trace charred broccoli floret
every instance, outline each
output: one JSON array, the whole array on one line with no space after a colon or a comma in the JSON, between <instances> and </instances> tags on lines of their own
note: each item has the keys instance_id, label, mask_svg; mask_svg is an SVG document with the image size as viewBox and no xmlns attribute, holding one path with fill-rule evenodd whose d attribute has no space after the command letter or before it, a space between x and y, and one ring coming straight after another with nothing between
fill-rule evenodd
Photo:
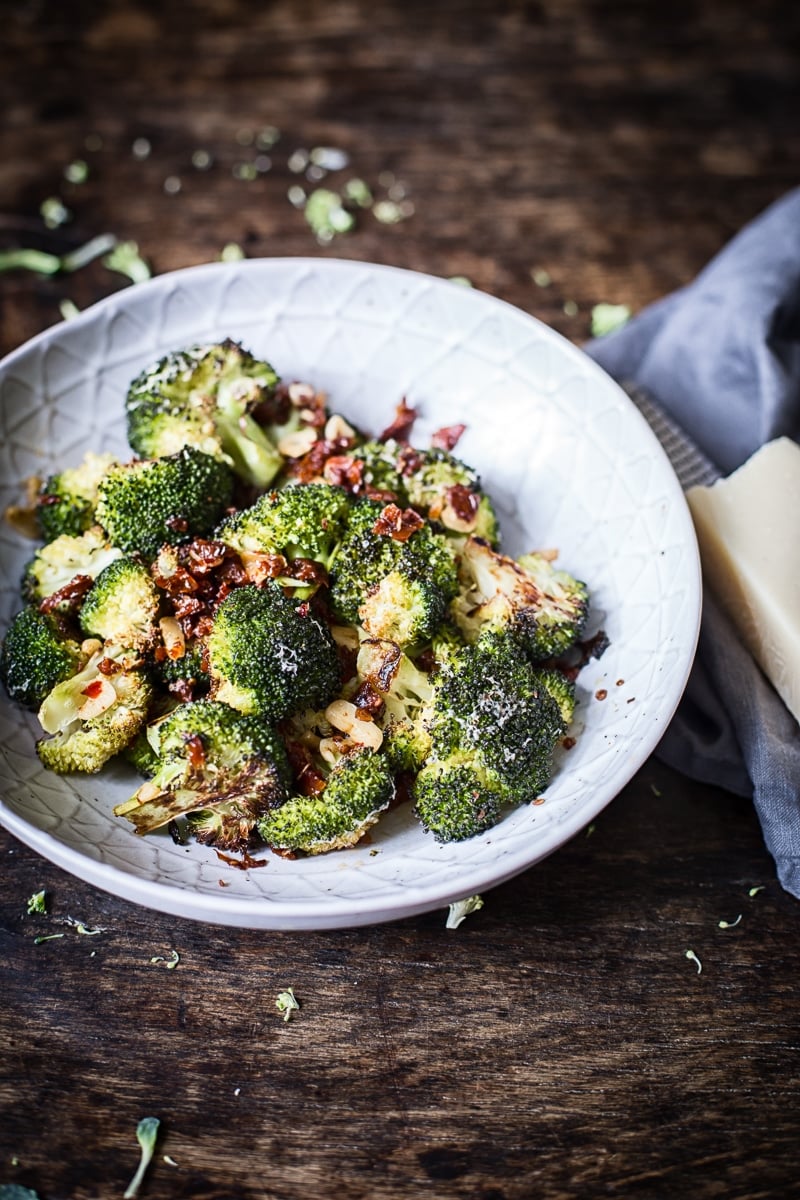
<instances>
[{"instance_id":1,"label":"charred broccoli floret","mask_svg":"<svg viewBox=\"0 0 800 1200\"><path fill-rule=\"evenodd\" d=\"M157 742L159 766L152 778L142 785L130 800L116 807L115 813L129 818L138 833L145 834L187 813L191 830L199 841L225 850L244 850L251 842L256 822L286 800L290 771L282 741L269 724L214 701L200 700L180 705L159 722L153 740Z\"/></svg>"},{"instance_id":2,"label":"charred broccoli floret","mask_svg":"<svg viewBox=\"0 0 800 1200\"><path fill-rule=\"evenodd\" d=\"M419 452L415 470L406 477L406 486L409 503L443 526L449 536L455 536L459 543L468 535L482 537L495 547L499 541L499 526L490 498L482 491L480 478L475 470L445 450L433 448Z\"/></svg>"},{"instance_id":3,"label":"charred broccoli floret","mask_svg":"<svg viewBox=\"0 0 800 1200\"><path fill-rule=\"evenodd\" d=\"M84 576L84 581L94 579L111 563L122 556L122 550L110 545L102 529L97 525L79 535L63 534L39 549L26 567L22 581L22 594L25 599L34 603L39 603L59 592L79 576ZM70 598L65 598L61 607L66 608L70 606Z\"/></svg>"},{"instance_id":4,"label":"charred broccoli floret","mask_svg":"<svg viewBox=\"0 0 800 1200\"><path fill-rule=\"evenodd\" d=\"M442 620L448 603L456 594L458 585L454 552L426 523L398 538L390 532L392 519L386 517L387 507L377 502L361 500L352 506L347 530L331 568L331 605L336 616L349 623L362 622L371 635L405 643L428 639ZM395 599L403 605L396 610L392 607Z\"/></svg>"},{"instance_id":5,"label":"charred broccoli floret","mask_svg":"<svg viewBox=\"0 0 800 1200\"><path fill-rule=\"evenodd\" d=\"M271 812L258 823L259 835L271 848L316 854L355 845L389 805L394 797L394 781L386 762L381 755L366 747L349 752L336 760L325 780L323 791L307 796L293 796L281 807Z\"/></svg>"},{"instance_id":6,"label":"charred broccoli floret","mask_svg":"<svg viewBox=\"0 0 800 1200\"><path fill-rule=\"evenodd\" d=\"M216 344L199 346L169 354L139 375L130 386L126 401L129 442L137 454L148 459L170 455L187 445L218 458L224 458L244 482L267 488L284 463L281 454L263 427L254 420L251 412L272 393L279 379L270 364L258 360L232 340Z\"/></svg>"},{"instance_id":7,"label":"charred broccoli floret","mask_svg":"<svg viewBox=\"0 0 800 1200\"><path fill-rule=\"evenodd\" d=\"M554 567L547 557L535 554L525 556L517 562L495 551L482 539L470 538L463 547L459 568L460 592L452 607L452 615L469 642L475 641L488 631L505 631L513 634L533 659L539 661L561 654L579 638L588 616L588 594L586 585Z\"/></svg>"},{"instance_id":8,"label":"charred broccoli floret","mask_svg":"<svg viewBox=\"0 0 800 1200\"><path fill-rule=\"evenodd\" d=\"M288 560L311 559L328 568L343 535L347 516L347 493L341 488L322 483L294 484L281 490L265 493L250 507L239 511L226 519L217 529L215 537L237 551L246 563L251 555L281 555Z\"/></svg>"},{"instance_id":9,"label":"charred broccoli floret","mask_svg":"<svg viewBox=\"0 0 800 1200\"><path fill-rule=\"evenodd\" d=\"M441 671L433 702L431 754L413 785L416 810L425 827L441 841L458 840L480 833L497 821L502 805L522 802L538 794L549 782L553 749L566 729L570 686L564 676L534 668L508 635L488 633L477 643L467 647Z\"/></svg>"},{"instance_id":10,"label":"charred broccoli floret","mask_svg":"<svg viewBox=\"0 0 800 1200\"><path fill-rule=\"evenodd\" d=\"M131 744L145 722L152 695L152 687L145 673L128 662L125 652L106 647L96 652L76 674L60 683L46 696L39 710L39 720L44 732L53 736L37 742L37 752L44 766L58 773L80 772L93 773L99 771L108 760Z\"/></svg>"},{"instance_id":11,"label":"charred broccoli floret","mask_svg":"<svg viewBox=\"0 0 800 1200\"><path fill-rule=\"evenodd\" d=\"M0 652L0 677L11 699L34 711L38 709L44 699L55 686L76 672L82 660L80 647L77 642L64 635L54 614L44 614L34 607L27 607L15 616L5 635Z\"/></svg>"},{"instance_id":12,"label":"charred broccoli floret","mask_svg":"<svg viewBox=\"0 0 800 1200\"><path fill-rule=\"evenodd\" d=\"M37 519L44 539L49 542L64 534L78 536L94 524L94 513L99 482L116 461L113 455L88 452L78 466L65 469L48 477L42 485L37 500Z\"/></svg>"},{"instance_id":13,"label":"charred broccoli floret","mask_svg":"<svg viewBox=\"0 0 800 1200\"><path fill-rule=\"evenodd\" d=\"M197 449L189 446L169 456L150 460L138 460L112 468L99 483L96 517L112 544L128 554L138 553L151 560L163 544L175 545L194 536L207 534L213 529L230 502L233 482L230 469L226 464Z\"/></svg>"},{"instance_id":14,"label":"charred broccoli floret","mask_svg":"<svg viewBox=\"0 0 800 1200\"><path fill-rule=\"evenodd\" d=\"M142 650L152 643L156 635L160 599L158 591L146 567L135 559L123 557L117 559L102 570L84 599L80 612L80 624L85 633L130 649Z\"/></svg>"},{"instance_id":15,"label":"charred broccoli floret","mask_svg":"<svg viewBox=\"0 0 800 1200\"><path fill-rule=\"evenodd\" d=\"M276 583L269 580L263 587L248 585L235 589L220 603L207 644L213 697L245 713L254 713L270 720L278 720L300 709L321 707L336 695L340 685L339 661L336 646L327 626L319 618L308 603L288 599Z\"/></svg>"}]
</instances>

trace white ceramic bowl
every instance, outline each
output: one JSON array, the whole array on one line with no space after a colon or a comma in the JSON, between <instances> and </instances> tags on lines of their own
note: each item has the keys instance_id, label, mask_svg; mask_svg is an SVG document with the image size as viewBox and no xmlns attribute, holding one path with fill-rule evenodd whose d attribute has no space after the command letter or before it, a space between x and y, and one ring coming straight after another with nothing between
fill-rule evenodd
<instances>
[{"instance_id":1,"label":"white ceramic bowl","mask_svg":"<svg viewBox=\"0 0 800 1200\"><path fill-rule=\"evenodd\" d=\"M530 867L581 829L618 793L656 746L682 694L695 648L700 610L700 576L694 534L680 487L649 427L623 392L584 354L536 320L507 304L463 286L408 271L348 261L277 258L209 265L169 274L118 293L77 317L44 332L0 363L2 505L20 501L24 479L77 463L89 447L128 456L122 403L128 383L140 369L169 349L229 335L272 362L284 379L307 379L329 392L331 407L373 433L386 426L402 396L420 412L412 440L423 446L441 425L468 424L456 453L478 468L501 516L505 549L514 555L533 548L558 547L559 564L591 584L594 630L602 626L612 642L603 657L586 665L578 681L577 744L559 753L544 804L520 806L483 837L443 846L423 832L406 806L388 815L375 829L368 846L292 862L264 853L267 866L242 872L224 865L210 848L176 846L165 832L140 838L111 809L134 790L138 780L126 765L114 764L96 776L63 778L42 770L34 750L36 718L0 698L0 820L12 833L59 866L112 893L165 912L221 924L273 929L351 926L405 917L484 890ZM5 526L0 534L2 628L20 606L17 582L32 547Z\"/></svg>"}]
</instances>

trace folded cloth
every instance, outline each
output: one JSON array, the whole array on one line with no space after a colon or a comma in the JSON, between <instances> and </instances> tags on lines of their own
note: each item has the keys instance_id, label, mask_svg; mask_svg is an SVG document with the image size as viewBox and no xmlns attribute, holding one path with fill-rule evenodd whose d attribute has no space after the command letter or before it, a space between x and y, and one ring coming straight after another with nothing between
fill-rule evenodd
<instances>
[{"instance_id":1,"label":"folded cloth","mask_svg":"<svg viewBox=\"0 0 800 1200\"><path fill-rule=\"evenodd\" d=\"M593 358L628 389L669 455L684 488L709 481L740 466L761 444L781 435L800 441L800 188L776 203L734 238L691 284L648 308L625 327L584 347ZM782 887L800 899L800 728L742 644L734 628L707 589L705 597L698 652L684 697L655 754L686 775L742 795L752 795L767 847L774 859Z\"/></svg>"}]
</instances>

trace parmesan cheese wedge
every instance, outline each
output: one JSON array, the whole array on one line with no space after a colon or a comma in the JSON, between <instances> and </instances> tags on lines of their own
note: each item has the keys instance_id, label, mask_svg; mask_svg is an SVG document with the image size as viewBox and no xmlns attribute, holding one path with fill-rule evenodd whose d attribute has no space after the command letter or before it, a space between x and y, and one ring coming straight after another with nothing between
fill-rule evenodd
<instances>
[{"instance_id":1,"label":"parmesan cheese wedge","mask_svg":"<svg viewBox=\"0 0 800 1200\"><path fill-rule=\"evenodd\" d=\"M697 533L704 573L715 594L739 630L743 640L795 718L800 722L800 445L785 437L766 444L736 471L708 487L693 487L686 494Z\"/></svg>"}]
</instances>

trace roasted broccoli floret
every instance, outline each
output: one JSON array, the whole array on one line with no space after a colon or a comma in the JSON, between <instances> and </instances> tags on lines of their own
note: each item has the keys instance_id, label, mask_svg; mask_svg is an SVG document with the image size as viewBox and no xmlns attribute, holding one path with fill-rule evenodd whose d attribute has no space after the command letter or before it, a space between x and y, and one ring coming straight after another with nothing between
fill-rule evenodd
<instances>
[{"instance_id":1,"label":"roasted broccoli floret","mask_svg":"<svg viewBox=\"0 0 800 1200\"><path fill-rule=\"evenodd\" d=\"M408 447L400 447L396 441L390 439L385 442L369 440L349 451L352 457L363 462L362 484L374 491L390 493L400 505L407 506L409 502L404 476L402 472L403 454L408 452Z\"/></svg>"},{"instance_id":2,"label":"roasted broccoli floret","mask_svg":"<svg viewBox=\"0 0 800 1200\"><path fill-rule=\"evenodd\" d=\"M371 588L358 610L359 619L371 637L391 640L406 648L428 639L433 635L444 618L447 605L445 594L429 578L411 573L399 566Z\"/></svg>"},{"instance_id":3,"label":"roasted broccoli floret","mask_svg":"<svg viewBox=\"0 0 800 1200\"><path fill-rule=\"evenodd\" d=\"M54 687L77 671L82 661L80 647L77 642L64 634L56 617L52 614L44 614L34 607L27 607L16 615L7 631L0 650L0 677L11 699L35 711Z\"/></svg>"},{"instance_id":4,"label":"roasted broccoli floret","mask_svg":"<svg viewBox=\"0 0 800 1200\"><path fill-rule=\"evenodd\" d=\"M153 778L160 766L160 760L149 739L146 726L141 729L133 740L123 751L124 757L136 770L142 776L146 779Z\"/></svg>"},{"instance_id":5,"label":"roasted broccoli floret","mask_svg":"<svg viewBox=\"0 0 800 1200\"><path fill-rule=\"evenodd\" d=\"M270 720L278 720L298 710L323 706L336 695L340 686L339 660L335 643L326 624L315 614L310 604L288 599L276 582L269 581L262 587L248 585L235 589L220 603L207 644L213 697L245 713L254 713Z\"/></svg>"},{"instance_id":6,"label":"roasted broccoli floret","mask_svg":"<svg viewBox=\"0 0 800 1200\"><path fill-rule=\"evenodd\" d=\"M417 667L395 642L367 638L362 642L357 659L358 678L369 684L383 701L383 709L376 719L384 735L381 751L395 772L418 771L430 753L435 684L430 675Z\"/></svg>"},{"instance_id":7,"label":"roasted broccoli floret","mask_svg":"<svg viewBox=\"0 0 800 1200\"><path fill-rule=\"evenodd\" d=\"M159 593L146 567L135 559L123 557L115 560L100 573L83 601L80 612L80 624L85 633L130 649L142 650L154 641L157 631L156 625L160 601Z\"/></svg>"},{"instance_id":8,"label":"roasted broccoli floret","mask_svg":"<svg viewBox=\"0 0 800 1200\"><path fill-rule=\"evenodd\" d=\"M225 459L245 482L263 488L268 486L283 465L283 458L263 427L250 414L274 389L279 379L270 364L258 360L232 340L171 353L141 373L130 386L126 401L129 442L137 454L148 459L171 455L185 446L192 446L208 454Z\"/></svg>"},{"instance_id":9,"label":"roasted broccoli floret","mask_svg":"<svg viewBox=\"0 0 800 1200\"><path fill-rule=\"evenodd\" d=\"M152 687L145 673L129 662L125 652L106 646L93 654L80 671L57 685L45 698L39 710L39 720L45 733L54 735L37 743L37 752L44 766L58 773L99 771L108 760L130 744L144 724L152 696Z\"/></svg>"},{"instance_id":10,"label":"roasted broccoli floret","mask_svg":"<svg viewBox=\"0 0 800 1200\"><path fill-rule=\"evenodd\" d=\"M480 833L496 821L502 805L531 799L549 783L553 749L566 729L569 685L565 677L533 667L510 636L488 632L479 642L468 647L441 670L433 701L431 753L412 788L417 811L425 827L440 840L459 840ZM447 794L453 793L452 809L448 809Z\"/></svg>"},{"instance_id":11,"label":"roasted broccoli floret","mask_svg":"<svg viewBox=\"0 0 800 1200\"><path fill-rule=\"evenodd\" d=\"M241 510L224 520L215 533L215 537L239 552L245 562L253 555L281 555L288 560L311 559L328 568L343 535L347 516L347 493L341 488L322 483L293 484L281 490L265 493L251 507Z\"/></svg>"},{"instance_id":12,"label":"roasted broccoli floret","mask_svg":"<svg viewBox=\"0 0 800 1200\"><path fill-rule=\"evenodd\" d=\"M548 558L541 555L526 555L517 562L495 551L481 538L469 538L462 549L459 568L460 592L451 609L454 618L468 641L475 641L488 631L506 631L513 634L533 659L539 661L561 654L578 639L585 624L588 612L588 593L585 585L563 571L556 570Z\"/></svg>"},{"instance_id":13,"label":"roasted broccoli floret","mask_svg":"<svg viewBox=\"0 0 800 1200\"><path fill-rule=\"evenodd\" d=\"M392 801L395 792L393 777L384 758L370 749L362 748L353 750L337 759L326 778L323 791L307 796L293 796L281 807L271 812L258 823L259 835L271 848L316 854L355 845Z\"/></svg>"},{"instance_id":14,"label":"roasted broccoli floret","mask_svg":"<svg viewBox=\"0 0 800 1200\"><path fill-rule=\"evenodd\" d=\"M79 576L85 577L83 582L94 579L111 563L122 556L122 550L110 545L102 529L98 526L94 526L78 536L64 534L39 549L26 567L22 581L22 596L30 602L39 603L65 588ZM63 602L56 607L67 609L72 602L66 595Z\"/></svg>"},{"instance_id":15,"label":"roasted broccoli floret","mask_svg":"<svg viewBox=\"0 0 800 1200\"><path fill-rule=\"evenodd\" d=\"M503 781L475 756L455 754L444 760L435 760L424 766L415 779L413 787L415 810L425 829L441 842L461 841L478 835L497 824L504 806L515 802L515 798Z\"/></svg>"},{"instance_id":16,"label":"roasted broccoli floret","mask_svg":"<svg viewBox=\"0 0 800 1200\"><path fill-rule=\"evenodd\" d=\"M588 617L589 607L588 589L585 583L576 579L564 570L557 569L549 557L531 552L518 558L519 565L533 581L541 593L534 644L534 657L541 659L558 656L570 647L582 634Z\"/></svg>"},{"instance_id":17,"label":"roasted broccoli floret","mask_svg":"<svg viewBox=\"0 0 800 1200\"><path fill-rule=\"evenodd\" d=\"M157 744L159 765L153 777L140 787L130 800L116 807L115 813L127 817L142 835L188 813L190 829L199 841L226 850L244 850L250 844L256 822L286 798L290 772L282 741L270 725L255 717L245 716L226 705L205 699L180 705L158 723L154 740Z\"/></svg>"},{"instance_id":18,"label":"roasted broccoli floret","mask_svg":"<svg viewBox=\"0 0 800 1200\"><path fill-rule=\"evenodd\" d=\"M77 536L94 525L94 513L99 482L116 461L113 455L88 452L78 466L65 469L49 476L41 486L37 500L37 518L44 540L49 542L65 534Z\"/></svg>"},{"instance_id":19,"label":"roasted broccoli floret","mask_svg":"<svg viewBox=\"0 0 800 1200\"><path fill-rule=\"evenodd\" d=\"M482 491L480 478L475 470L445 450L432 448L418 453L414 469L405 479L409 503L431 519L437 521L459 544L469 535L482 537L495 547L499 541L499 526L490 498Z\"/></svg>"},{"instance_id":20,"label":"roasted broccoli floret","mask_svg":"<svg viewBox=\"0 0 800 1200\"><path fill-rule=\"evenodd\" d=\"M207 534L212 530L230 503L233 479L229 466L194 447L185 447L176 453L152 460L138 460L112 468L99 483L96 517L112 544L129 554L137 552L151 560L164 543L175 545L194 536Z\"/></svg>"},{"instance_id":21,"label":"roasted broccoli floret","mask_svg":"<svg viewBox=\"0 0 800 1200\"><path fill-rule=\"evenodd\" d=\"M197 699L206 694L210 686L210 678L204 664L203 649L202 643L198 641L186 642L184 652L181 656L173 658L168 655L154 660L152 666L152 672L156 680L169 692L180 699Z\"/></svg>"},{"instance_id":22,"label":"roasted broccoli floret","mask_svg":"<svg viewBox=\"0 0 800 1200\"><path fill-rule=\"evenodd\" d=\"M443 618L447 604L456 594L458 585L454 552L426 523L400 538L382 530L391 524L385 518L386 506L378 502L360 500L352 506L347 530L331 567L330 590L332 608L338 618L353 624L361 621L371 635L406 642L423 640L431 636ZM394 612L389 610L395 598L402 601L403 607Z\"/></svg>"}]
</instances>

